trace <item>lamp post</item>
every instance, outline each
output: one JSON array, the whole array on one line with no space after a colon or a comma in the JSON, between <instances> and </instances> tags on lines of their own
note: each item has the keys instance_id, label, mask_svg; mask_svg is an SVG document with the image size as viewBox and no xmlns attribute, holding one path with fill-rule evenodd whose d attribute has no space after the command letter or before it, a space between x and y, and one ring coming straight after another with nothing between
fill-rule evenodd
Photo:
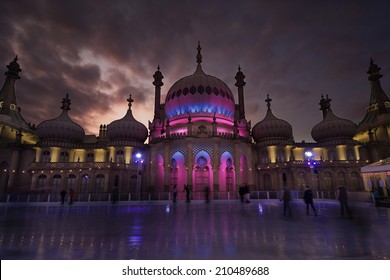
<instances>
[{"instance_id":1,"label":"lamp post","mask_svg":"<svg viewBox=\"0 0 390 280\"><path fill-rule=\"evenodd\" d=\"M142 154L140 153L138 153L134 156L136 156L137 170L137 191L139 195L139 200L141 200L141 170L143 161L142 158Z\"/></svg>"},{"instance_id":2,"label":"lamp post","mask_svg":"<svg viewBox=\"0 0 390 280\"><path fill-rule=\"evenodd\" d=\"M319 183L318 178L318 172L316 168L317 162L316 161L312 161L313 155L314 154L310 151L305 152L305 154L308 164L310 168L310 172L312 184L315 188L317 192L319 188L318 183Z\"/></svg>"}]
</instances>

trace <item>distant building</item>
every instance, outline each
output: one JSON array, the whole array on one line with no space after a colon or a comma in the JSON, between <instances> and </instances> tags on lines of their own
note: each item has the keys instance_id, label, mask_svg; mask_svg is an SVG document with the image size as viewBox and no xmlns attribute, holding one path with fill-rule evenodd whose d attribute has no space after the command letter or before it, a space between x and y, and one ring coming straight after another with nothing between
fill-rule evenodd
<instances>
[{"instance_id":1,"label":"distant building","mask_svg":"<svg viewBox=\"0 0 390 280\"><path fill-rule=\"evenodd\" d=\"M331 110L331 98L322 96L319 103L324 119L312 128L313 143L306 142L296 143L293 137L293 129L289 123L276 117L271 109L271 99L268 95L266 101L268 109L263 119L251 127L251 121L246 120L244 98L245 76L239 67L235 77L238 100L237 104L234 95L224 81L203 72L201 49L199 44L196 59L197 63L195 72L178 80L168 91L165 101L161 103L161 92L163 84L163 76L159 68L154 75L155 96L154 115L148 129L134 118L131 108L133 99L127 98L129 109L123 118L100 126L99 135L85 135L84 129L72 120L69 113L71 101L68 95L62 100L61 110L58 117L44 121L35 127L24 120L16 101L15 84L21 70L16 58L9 64L4 85L0 92L0 193L42 192L58 194L61 190L73 188L78 193L108 194L117 186L120 193L130 193L144 199L146 194L153 199L167 198L166 194L172 190L175 184L181 192L185 184L190 186L194 198L203 198L203 192L208 186L214 198L235 197L239 186L248 185L251 191L260 190L278 190L285 186L299 190L310 184L315 190L332 191L341 183L353 191L364 190L364 183L360 171L361 167L390 156L390 103L380 84L380 68L371 60L368 73L371 84L370 102L363 120L357 125L351 121L337 117Z\"/></svg>"}]
</instances>

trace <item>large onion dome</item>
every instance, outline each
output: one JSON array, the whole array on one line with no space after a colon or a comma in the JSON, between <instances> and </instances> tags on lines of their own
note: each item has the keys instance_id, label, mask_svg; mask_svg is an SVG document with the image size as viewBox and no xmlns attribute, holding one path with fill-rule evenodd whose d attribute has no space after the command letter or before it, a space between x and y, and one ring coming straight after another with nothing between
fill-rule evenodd
<instances>
[{"instance_id":1,"label":"large onion dome","mask_svg":"<svg viewBox=\"0 0 390 280\"><path fill-rule=\"evenodd\" d=\"M61 141L73 143L80 143L83 141L85 134L84 129L78 124L73 121L70 117L68 113L70 109L71 100L69 99L68 95L63 99L61 109L63 110L61 114L56 118L49 120L44 121L37 126L37 134L41 142L42 141Z\"/></svg>"},{"instance_id":2,"label":"large onion dome","mask_svg":"<svg viewBox=\"0 0 390 280\"><path fill-rule=\"evenodd\" d=\"M252 130L252 136L255 142L262 144L266 144L281 145L287 145L293 143L293 139L292 126L286 121L275 117L270 108L270 102L273 100L269 98L268 94L266 100L268 108L265 118L254 126Z\"/></svg>"},{"instance_id":3,"label":"large onion dome","mask_svg":"<svg viewBox=\"0 0 390 280\"><path fill-rule=\"evenodd\" d=\"M148 135L148 131L146 127L141 123L136 120L133 116L131 108L133 100L131 96L127 99L129 108L126 114L122 119L116 120L109 124L107 128L107 134L108 138L112 141L124 141L122 140L128 141L145 142Z\"/></svg>"},{"instance_id":4,"label":"large onion dome","mask_svg":"<svg viewBox=\"0 0 390 280\"><path fill-rule=\"evenodd\" d=\"M338 139L339 140L345 139L346 140L352 140L355 134L356 130L356 124L351 121L346 119L342 119L338 117L329 109L326 113L325 118L319 123L313 127L311 134L313 138L316 142L322 142L334 140Z\"/></svg>"},{"instance_id":5,"label":"large onion dome","mask_svg":"<svg viewBox=\"0 0 390 280\"><path fill-rule=\"evenodd\" d=\"M234 121L235 104L233 94L227 85L221 80L211 75L205 74L201 66L202 57L200 52L201 48L198 44L197 64L198 62L197 68L194 74L185 77L177 81L169 90L165 100L165 109L166 115L171 123L176 120L183 119L187 120L190 115L193 121L197 118L208 118L212 119L214 116L218 119L222 119L231 122L232 125Z\"/></svg>"}]
</instances>

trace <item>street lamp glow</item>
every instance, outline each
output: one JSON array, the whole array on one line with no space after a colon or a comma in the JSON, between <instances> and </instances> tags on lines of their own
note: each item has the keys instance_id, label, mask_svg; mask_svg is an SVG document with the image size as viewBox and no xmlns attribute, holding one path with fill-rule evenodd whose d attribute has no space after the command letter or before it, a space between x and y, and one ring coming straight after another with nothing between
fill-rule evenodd
<instances>
[{"instance_id":1,"label":"street lamp glow","mask_svg":"<svg viewBox=\"0 0 390 280\"><path fill-rule=\"evenodd\" d=\"M313 155L312 152L308 151L306 153L305 151L305 155L308 157L311 157Z\"/></svg>"},{"instance_id":2,"label":"street lamp glow","mask_svg":"<svg viewBox=\"0 0 390 280\"><path fill-rule=\"evenodd\" d=\"M142 157L141 153L137 153L136 156L136 158L140 159Z\"/></svg>"}]
</instances>

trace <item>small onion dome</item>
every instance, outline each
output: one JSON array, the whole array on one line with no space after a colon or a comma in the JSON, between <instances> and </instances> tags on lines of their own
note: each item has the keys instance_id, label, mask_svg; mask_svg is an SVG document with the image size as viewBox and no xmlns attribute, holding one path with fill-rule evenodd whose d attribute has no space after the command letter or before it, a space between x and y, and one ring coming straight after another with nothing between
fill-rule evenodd
<instances>
[{"instance_id":1,"label":"small onion dome","mask_svg":"<svg viewBox=\"0 0 390 280\"><path fill-rule=\"evenodd\" d=\"M85 134L84 129L78 124L73 121L70 117L68 113L70 109L71 100L69 99L67 94L63 100L61 109L63 110L61 114L56 118L49 120L44 121L37 126L37 135L41 141L54 140L66 141L68 142L79 143L83 141Z\"/></svg>"},{"instance_id":2,"label":"small onion dome","mask_svg":"<svg viewBox=\"0 0 390 280\"><path fill-rule=\"evenodd\" d=\"M213 118L213 116L229 121L233 124L234 120L235 107L235 103L233 95L226 83L219 79L204 72L201 65L202 59L200 52L200 45L198 45L197 68L194 74L184 77L177 81L168 91L165 101L165 111L168 118L171 121L182 119L187 120L190 115L192 118L200 117Z\"/></svg>"},{"instance_id":3,"label":"small onion dome","mask_svg":"<svg viewBox=\"0 0 390 280\"><path fill-rule=\"evenodd\" d=\"M266 100L268 108L265 118L254 126L252 130L252 135L256 143L277 144L293 144L293 139L292 126L286 121L278 118L274 116L270 107L270 102L271 100L268 95Z\"/></svg>"},{"instance_id":4,"label":"small onion dome","mask_svg":"<svg viewBox=\"0 0 390 280\"><path fill-rule=\"evenodd\" d=\"M331 110L327 110L325 118L321 122L314 126L311 132L313 139L317 142L324 142L329 140L340 139L345 139L352 140L355 134L356 130L356 124L349 120L339 118L339 117L335 116Z\"/></svg>"},{"instance_id":5,"label":"small onion dome","mask_svg":"<svg viewBox=\"0 0 390 280\"><path fill-rule=\"evenodd\" d=\"M130 98L126 100L129 102L129 108L126 114L122 119L116 120L111 123L107 126L107 135L110 140L127 140L140 142L144 143L148 136L148 131L146 127L141 123L136 120L133 116L131 108L133 100L130 94Z\"/></svg>"}]
</instances>

